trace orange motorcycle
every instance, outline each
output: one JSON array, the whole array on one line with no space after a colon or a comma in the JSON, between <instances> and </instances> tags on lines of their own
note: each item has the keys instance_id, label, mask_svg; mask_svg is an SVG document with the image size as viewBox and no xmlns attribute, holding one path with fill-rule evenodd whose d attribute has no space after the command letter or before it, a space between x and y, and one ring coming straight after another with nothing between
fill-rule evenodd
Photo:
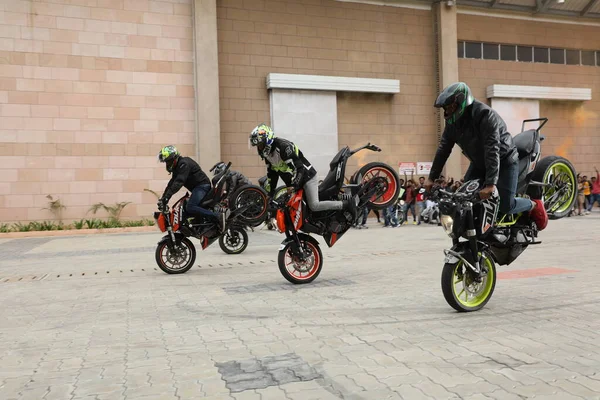
<instances>
[{"instance_id":1,"label":"orange motorcycle","mask_svg":"<svg viewBox=\"0 0 600 400\"><path fill-rule=\"evenodd\" d=\"M302 284L312 282L321 273L323 258L319 243L310 233L322 236L329 247L333 246L355 222L349 210L330 210L314 212L307 207L303 188L296 191L289 188L286 193L276 198L276 227L279 232L285 233L286 238L280 245L278 257L279 270L285 279L294 284ZM329 173L319 186L319 200L346 200L355 199L357 203L357 218L361 218L366 208L375 209L386 209L397 200L400 190L399 177L392 167L384 163L376 162L368 163L353 175L348 185L343 181L347 162L351 156L364 149L380 152L380 147L370 144L351 151L347 145L331 160Z\"/></svg>"}]
</instances>

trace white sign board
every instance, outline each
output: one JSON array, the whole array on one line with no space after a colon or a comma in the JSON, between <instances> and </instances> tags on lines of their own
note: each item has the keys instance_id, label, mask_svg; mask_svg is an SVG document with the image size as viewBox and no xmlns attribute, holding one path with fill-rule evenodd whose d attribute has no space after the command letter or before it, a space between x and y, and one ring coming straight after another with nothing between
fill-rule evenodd
<instances>
[{"instance_id":1,"label":"white sign board","mask_svg":"<svg viewBox=\"0 0 600 400\"><path fill-rule=\"evenodd\" d=\"M401 175L408 174L406 175L414 174L416 171L416 164L411 162L405 163L407 162L403 162L399 163L399 174Z\"/></svg>"},{"instance_id":2,"label":"white sign board","mask_svg":"<svg viewBox=\"0 0 600 400\"><path fill-rule=\"evenodd\" d=\"M429 175L430 172L432 167L432 162L418 162L417 165L417 170L416 174L419 175Z\"/></svg>"}]
</instances>

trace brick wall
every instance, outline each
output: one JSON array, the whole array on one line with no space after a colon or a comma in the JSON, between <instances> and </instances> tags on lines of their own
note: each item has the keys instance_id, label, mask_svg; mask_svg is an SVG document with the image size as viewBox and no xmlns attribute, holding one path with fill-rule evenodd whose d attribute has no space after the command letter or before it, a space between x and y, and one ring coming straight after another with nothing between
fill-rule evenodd
<instances>
[{"instance_id":1,"label":"brick wall","mask_svg":"<svg viewBox=\"0 0 600 400\"><path fill-rule=\"evenodd\" d=\"M380 154L365 152L362 158L355 157L350 166L374 160L388 162L396 168L399 161L428 161L434 156L436 138L435 112L432 106L435 96L433 34L431 13L427 11L330 1L292 0L262 1L220 0L218 4L218 26L221 110L222 154L224 161L233 161L233 166L254 179L264 175L265 169L256 153L248 150L247 139L250 130L259 123L270 121L268 92L266 88L266 77L269 72L399 79L401 83L401 93L393 95L338 93L338 123L339 145L358 146L370 140L384 148ZM355 169L349 169L348 177Z\"/></svg>"},{"instance_id":2,"label":"brick wall","mask_svg":"<svg viewBox=\"0 0 600 400\"><path fill-rule=\"evenodd\" d=\"M97 202L112 203L124 201L132 202L122 214L126 217L150 217L156 202L153 195L142 191L146 188L162 191L168 177L162 165L157 164L156 155L163 144L175 143L187 154L194 154L194 109L191 1L106 0L38 1L3 1L0 7L0 150L0 221L18 221L52 219L52 214L45 210L47 193L59 198L66 205L65 220L85 217L90 205Z\"/></svg>"},{"instance_id":3,"label":"brick wall","mask_svg":"<svg viewBox=\"0 0 600 400\"><path fill-rule=\"evenodd\" d=\"M485 87L494 84L503 84L592 88L592 100L579 102L565 101L540 101L540 116L550 119L541 132L547 137L542 146L543 155L562 155L572 161L578 171L589 176L593 171L593 166L600 166L600 67L547 64L501 61L459 59L459 70L460 78L468 83L478 99L490 103L485 97ZM459 14L458 40L470 40L551 47L600 50L600 27L535 22L473 16Z\"/></svg>"}]
</instances>

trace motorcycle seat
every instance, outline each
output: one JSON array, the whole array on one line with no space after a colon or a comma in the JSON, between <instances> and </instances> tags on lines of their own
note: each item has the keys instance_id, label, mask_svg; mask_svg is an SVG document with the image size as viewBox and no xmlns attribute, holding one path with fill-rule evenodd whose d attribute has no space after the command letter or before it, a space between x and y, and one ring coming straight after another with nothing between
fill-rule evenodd
<instances>
[{"instance_id":1,"label":"motorcycle seat","mask_svg":"<svg viewBox=\"0 0 600 400\"><path fill-rule=\"evenodd\" d=\"M513 139L519 155L519 159L525 158L530 155L533 151L535 147L536 130L532 129L518 134Z\"/></svg>"}]
</instances>

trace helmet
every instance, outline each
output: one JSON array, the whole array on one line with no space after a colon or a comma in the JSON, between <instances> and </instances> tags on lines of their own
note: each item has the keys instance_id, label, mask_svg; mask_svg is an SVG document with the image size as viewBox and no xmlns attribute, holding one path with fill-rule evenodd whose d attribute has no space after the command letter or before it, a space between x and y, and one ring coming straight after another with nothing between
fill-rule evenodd
<instances>
[{"instance_id":1,"label":"helmet","mask_svg":"<svg viewBox=\"0 0 600 400\"><path fill-rule=\"evenodd\" d=\"M249 137L251 147L257 147L258 152L261 157L266 155L270 153L271 149L275 136L273 130L267 125L263 123L254 128Z\"/></svg>"},{"instance_id":2,"label":"helmet","mask_svg":"<svg viewBox=\"0 0 600 400\"><path fill-rule=\"evenodd\" d=\"M223 172L225 169L227 165L223 162L218 162L213 168L213 172L215 177L216 176Z\"/></svg>"},{"instance_id":3,"label":"helmet","mask_svg":"<svg viewBox=\"0 0 600 400\"><path fill-rule=\"evenodd\" d=\"M171 173L173 170L180 155L180 154L176 147L172 145L164 146L160 151L158 155L158 160L165 163L167 172Z\"/></svg>"},{"instance_id":4,"label":"helmet","mask_svg":"<svg viewBox=\"0 0 600 400\"><path fill-rule=\"evenodd\" d=\"M461 118L464 113L466 108L471 105L475 101L467 84L462 82L457 82L448 86L440 93L435 102L434 106L437 108L444 108L444 118L448 124L454 124Z\"/></svg>"}]
</instances>

